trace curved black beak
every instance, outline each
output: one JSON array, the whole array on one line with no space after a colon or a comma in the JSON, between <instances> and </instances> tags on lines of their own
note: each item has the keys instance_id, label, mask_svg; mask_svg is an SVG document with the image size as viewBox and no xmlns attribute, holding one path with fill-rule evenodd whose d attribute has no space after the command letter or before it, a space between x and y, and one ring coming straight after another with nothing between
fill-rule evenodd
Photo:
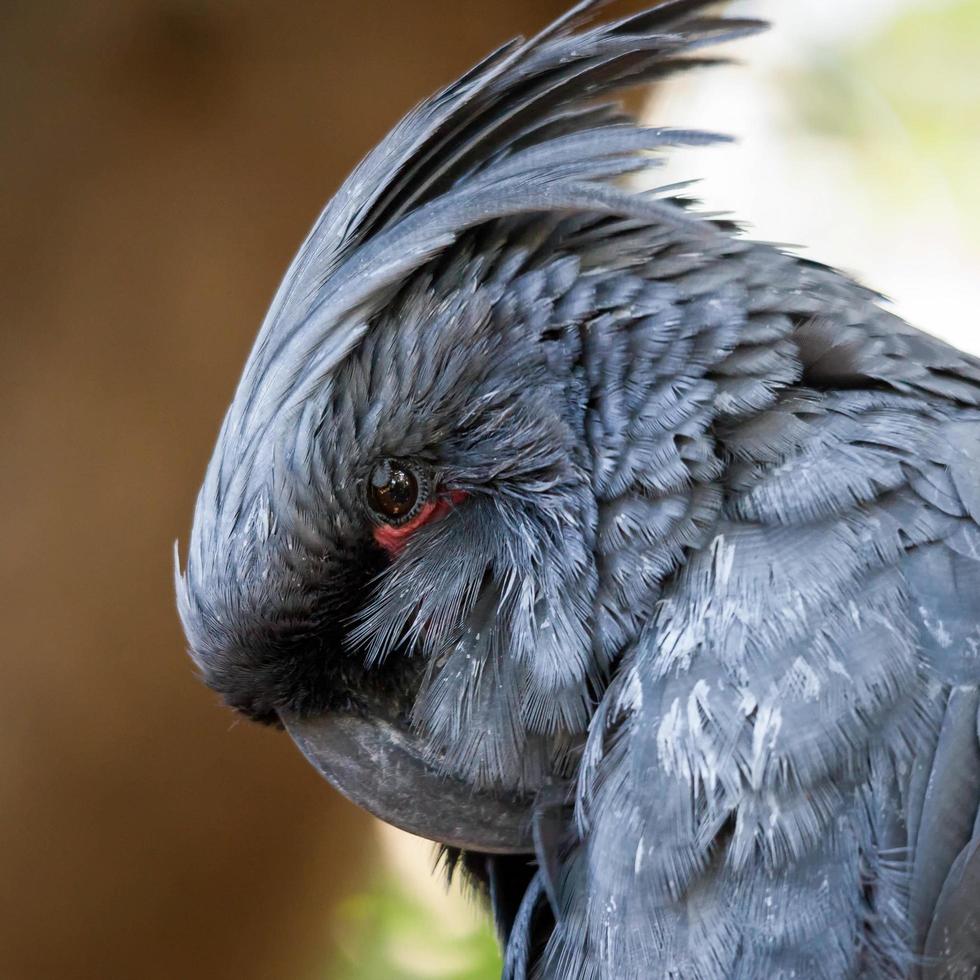
<instances>
[{"instance_id":1,"label":"curved black beak","mask_svg":"<svg viewBox=\"0 0 980 980\"><path fill-rule=\"evenodd\" d=\"M532 832L533 799L477 791L460 780L444 775L424 756L424 748L415 732L374 703L367 714L332 712L314 718L281 717L286 729L311 764L345 797L380 819L410 833L461 849L492 853L531 853L535 850Z\"/></svg>"}]
</instances>

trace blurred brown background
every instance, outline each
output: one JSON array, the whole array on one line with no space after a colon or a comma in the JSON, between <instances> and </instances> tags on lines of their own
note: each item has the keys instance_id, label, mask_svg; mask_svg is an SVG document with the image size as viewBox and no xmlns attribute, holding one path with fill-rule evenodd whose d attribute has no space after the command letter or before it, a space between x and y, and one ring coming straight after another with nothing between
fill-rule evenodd
<instances>
[{"instance_id":1,"label":"blurred brown background","mask_svg":"<svg viewBox=\"0 0 980 980\"><path fill-rule=\"evenodd\" d=\"M286 978L327 975L330 907L369 872L375 847L368 823L315 776L283 736L235 722L196 681L184 652L172 596L172 543L186 536L196 487L240 367L279 277L317 212L347 171L406 109L513 33L537 29L565 6L562 0L476 0L389 2L381 0L86 0L82 3L9 0L0 6L0 461L0 587L4 620L0 755L0 978L11 980L54 978Z\"/></svg>"}]
</instances>

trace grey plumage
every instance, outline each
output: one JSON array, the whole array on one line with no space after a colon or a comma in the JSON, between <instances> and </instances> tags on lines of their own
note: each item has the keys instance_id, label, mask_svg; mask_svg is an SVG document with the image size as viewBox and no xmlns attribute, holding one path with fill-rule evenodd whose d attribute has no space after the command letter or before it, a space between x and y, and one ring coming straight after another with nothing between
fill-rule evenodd
<instances>
[{"instance_id":1,"label":"grey plumage","mask_svg":"<svg viewBox=\"0 0 980 980\"><path fill-rule=\"evenodd\" d=\"M980 964L980 363L909 326L879 306L879 297L833 270L740 237L732 223L696 216L676 188L638 196L613 180L657 162L648 152L716 137L642 127L604 98L618 89L712 62L700 50L760 26L706 15L703 0L675 0L610 25L587 25L598 4L587 1L531 42L512 42L406 118L356 170L319 219L285 277L247 364L201 490L178 603L194 656L206 680L234 706L263 721L364 709L366 690L391 698L429 766L480 791L528 800L539 870L522 857L464 855L464 866L487 884L507 942L506 973L515 978L973 978ZM430 469L447 512L390 555L380 550L362 497L366 471L377 458L411 459Z\"/></svg>"}]
</instances>

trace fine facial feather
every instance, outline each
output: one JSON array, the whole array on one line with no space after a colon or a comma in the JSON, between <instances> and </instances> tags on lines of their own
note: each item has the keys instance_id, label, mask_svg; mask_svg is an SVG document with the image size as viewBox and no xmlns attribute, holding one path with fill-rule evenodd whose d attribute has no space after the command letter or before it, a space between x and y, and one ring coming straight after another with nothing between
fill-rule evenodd
<instances>
[{"instance_id":1,"label":"fine facial feather","mask_svg":"<svg viewBox=\"0 0 980 980\"><path fill-rule=\"evenodd\" d=\"M359 166L323 213L287 273L248 361L199 497L185 575L177 577L180 613L203 676L236 707L263 719L355 705L367 689L391 692L433 766L476 787L529 791L577 778L577 819L539 848L540 872L532 876L524 858L463 859L492 892L512 977L721 977L965 977L977 963L977 896L980 764L977 695L980 677L980 364L883 312L876 296L830 269L739 238L730 224L697 217L669 193L633 195L613 181L653 162L647 151L714 137L641 127L605 99L616 90L709 62L698 49L758 28L755 22L709 17L703 0L675 0L609 25L588 26L600 3L584 2L531 42L513 42L409 115ZM371 461L386 456L422 459L463 503L389 557L374 548L359 489Z\"/></svg>"}]
</instances>

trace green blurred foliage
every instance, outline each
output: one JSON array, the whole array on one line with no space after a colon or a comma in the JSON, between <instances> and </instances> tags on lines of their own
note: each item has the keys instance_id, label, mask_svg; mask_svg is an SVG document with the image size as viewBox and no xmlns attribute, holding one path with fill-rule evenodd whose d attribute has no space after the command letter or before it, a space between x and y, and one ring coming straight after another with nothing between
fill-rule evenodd
<instances>
[{"instance_id":1,"label":"green blurred foliage","mask_svg":"<svg viewBox=\"0 0 980 980\"><path fill-rule=\"evenodd\" d=\"M888 201L920 199L924 185L958 203L964 234L980 242L980 94L980 4L974 0L957 0L947 3L933 3L911 9L883 25L877 32L851 45L821 51L799 74L787 80L787 92L793 103L793 115L815 133L841 141L855 151L867 173L869 192L879 191Z\"/></svg>"},{"instance_id":2,"label":"green blurred foliage","mask_svg":"<svg viewBox=\"0 0 980 980\"><path fill-rule=\"evenodd\" d=\"M495 980L500 976L501 962L496 940L486 916L478 923L440 921L436 912L391 881L385 880L375 890L354 896L342 905L335 921L339 958L325 974L332 980Z\"/></svg>"}]
</instances>

